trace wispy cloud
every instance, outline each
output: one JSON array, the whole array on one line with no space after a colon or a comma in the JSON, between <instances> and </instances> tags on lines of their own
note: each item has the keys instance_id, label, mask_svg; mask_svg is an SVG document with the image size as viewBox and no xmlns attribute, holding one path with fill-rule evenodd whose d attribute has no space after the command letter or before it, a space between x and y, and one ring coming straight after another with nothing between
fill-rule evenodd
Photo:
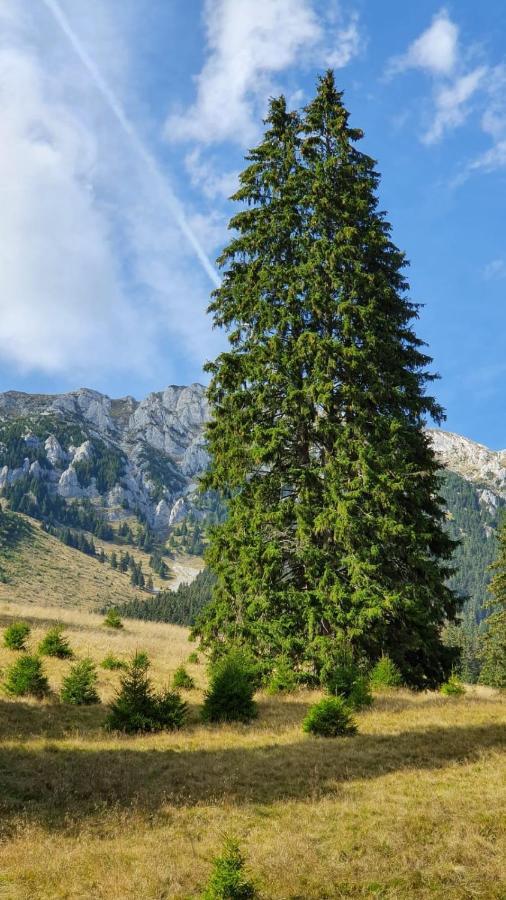
<instances>
[{"instance_id":1,"label":"wispy cloud","mask_svg":"<svg viewBox=\"0 0 506 900\"><path fill-rule=\"evenodd\" d=\"M410 45L405 53L391 60L388 67L388 71L391 75L399 73L411 68L417 68L425 70L435 75L450 75L454 70L457 62L458 52L458 29L456 25L450 18L446 9L442 9L434 17L430 26L417 38Z\"/></svg>"},{"instance_id":2,"label":"wispy cloud","mask_svg":"<svg viewBox=\"0 0 506 900\"><path fill-rule=\"evenodd\" d=\"M480 66L468 73L457 78L449 84L443 84L436 89L434 96L434 115L430 126L423 135L423 141L429 145L440 140L446 131L452 130L463 124L470 112L469 102L483 84L487 74L487 67Z\"/></svg>"},{"instance_id":3,"label":"wispy cloud","mask_svg":"<svg viewBox=\"0 0 506 900\"><path fill-rule=\"evenodd\" d=\"M114 79L116 95L104 93L56 27L43 3L27 9L13 0L6 0L1 6L2 43L0 49L0 182L3 188L0 209L0 357L21 371L40 371L64 374L75 379L96 378L99 372L123 371L165 380L178 374L164 354L164 342L173 341L189 359L201 361L216 345L205 316L210 279L195 264L195 243L206 260L203 244L214 254L217 229L202 224L191 208L187 215L187 226L195 241L191 247L174 210L169 187L150 153L144 151L133 125L130 146L125 153L121 94L134 95L129 70L129 46L124 40L125 23L117 6L113 11L96 0L87 0L85 16L80 0L66 1L65 10L82 39L81 48L90 44L104 78ZM121 114L112 117L110 99Z\"/></svg>"},{"instance_id":4,"label":"wispy cloud","mask_svg":"<svg viewBox=\"0 0 506 900\"><path fill-rule=\"evenodd\" d=\"M318 16L312 0L207 0L205 8L205 23L207 46L207 58L196 80L196 101L184 110L172 110L166 122L166 135L169 142L188 141L203 145L232 140L245 147L254 141L258 132L258 124L268 97L275 88L275 76L295 63L299 66L315 62L321 66L344 67L359 52L361 41L356 15L346 18L336 4L330 3L325 20Z\"/></svg>"},{"instance_id":5,"label":"wispy cloud","mask_svg":"<svg viewBox=\"0 0 506 900\"><path fill-rule=\"evenodd\" d=\"M499 258L491 261L486 265L483 271L483 275L486 280L493 280L506 278L506 260Z\"/></svg>"},{"instance_id":6,"label":"wispy cloud","mask_svg":"<svg viewBox=\"0 0 506 900\"><path fill-rule=\"evenodd\" d=\"M447 10L443 8L435 16L426 30L412 42L405 53L392 59L387 66L387 78L397 75L409 69L420 69L432 79L432 109L429 123L421 135L421 140L427 144L437 143L447 132L455 129L464 123L471 110L471 100L482 86L488 73L488 66L482 65L467 70L459 36L459 28L451 18Z\"/></svg>"}]
</instances>

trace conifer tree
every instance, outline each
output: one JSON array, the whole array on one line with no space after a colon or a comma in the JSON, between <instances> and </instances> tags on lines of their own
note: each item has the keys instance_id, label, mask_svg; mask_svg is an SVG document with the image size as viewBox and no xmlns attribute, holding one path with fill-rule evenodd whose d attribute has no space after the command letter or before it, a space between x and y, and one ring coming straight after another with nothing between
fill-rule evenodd
<instances>
[{"instance_id":1,"label":"conifer tree","mask_svg":"<svg viewBox=\"0 0 506 900\"><path fill-rule=\"evenodd\" d=\"M438 685L450 672L455 652L441 644L440 627L455 616L459 602L445 584L453 545L443 529L444 511L439 494L439 468L423 428L428 418L440 423L444 411L425 390L434 377L427 369L431 362L413 329L418 307L408 300L404 255L391 243L389 223L378 209L376 163L355 146L363 133L349 126L347 113L330 71L320 80L315 98L300 115L288 112L283 98L271 102L264 141L251 152L235 199L245 206L229 223L237 233L219 259L224 278L210 305L215 324L228 330L229 348L207 367L212 376L209 392L213 416L207 432L212 463L203 487L222 491L228 502L228 519L212 530L208 561L217 576L213 599L196 628L204 645L218 651L221 644L242 643L265 661L283 655L318 675L340 643L373 661L388 653L407 683L422 688Z\"/></svg>"},{"instance_id":2,"label":"conifer tree","mask_svg":"<svg viewBox=\"0 0 506 900\"><path fill-rule=\"evenodd\" d=\"M492 597L487 606L493 610L486 620L486 631L482 641L481 655L482 659L482 666L479 682L498 688L506 688L506 520L504 520L499 533L499 550L497 560L491 568L495 573L489 588Z\"/></svg>"}]
</instances>

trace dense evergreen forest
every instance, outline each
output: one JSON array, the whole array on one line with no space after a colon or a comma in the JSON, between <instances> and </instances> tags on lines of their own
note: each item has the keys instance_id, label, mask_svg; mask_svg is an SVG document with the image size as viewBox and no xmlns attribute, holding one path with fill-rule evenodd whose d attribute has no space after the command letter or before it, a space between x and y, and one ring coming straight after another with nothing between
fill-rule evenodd
<instances>
[{"instance_id":1,"label":"dense evergreen forest","mask_svg":"<svg viewBox=\"0 0 506 900\"><path fill-rule=\"evenodd\" d=\"M198 574L195 580L190 584L181 584L176 591L165 591L148 598L142 597L125 603L117 608L121 616L144 620L164 622L187 626L192 626L195 622L197 617L210 599L215 578L208 568Z\"/></svg>"}]
</instances>

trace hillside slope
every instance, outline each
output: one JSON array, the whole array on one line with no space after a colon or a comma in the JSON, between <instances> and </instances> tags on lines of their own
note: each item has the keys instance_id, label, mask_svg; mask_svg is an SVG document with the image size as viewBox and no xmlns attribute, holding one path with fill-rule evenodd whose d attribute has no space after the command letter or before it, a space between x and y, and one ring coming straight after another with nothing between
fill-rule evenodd
<instances>
[{"instance_id":1,"label":"hillside slope","mask_svg":"<svg viewBox=\"0 0 506 900\"><path fill-rule=\"evenodd\" d=\"M148 594L131 585L129 573L113 569L109 564L65 545L59 540L43 530L37 521L17 514L18 518L29 526L14 548L2 552L2 567L5 583L0 583L0 600L7 602L89 610L96 610L109 605L119 605L125 602L146 598ZM181 582L191 582L204 565L199 557L179 556L169 562L171 577L165 582L153 575L155 588L174 590ZM146 573L150 573L149 554L127 543L120 549L127 552L140 564ZM97 551L103 549L109 558L112 552L121 552L117 545L105 541L95 540Z\"/></svg>"}]
</instances>

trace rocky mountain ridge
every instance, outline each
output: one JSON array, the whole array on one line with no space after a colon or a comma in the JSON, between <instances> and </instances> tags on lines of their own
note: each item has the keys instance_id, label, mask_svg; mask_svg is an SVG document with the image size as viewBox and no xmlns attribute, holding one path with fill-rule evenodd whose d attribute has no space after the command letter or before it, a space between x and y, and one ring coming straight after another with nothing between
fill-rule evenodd
<instances>
[{"instance_id":1,"label":"rocky mountain ridge","mask_svg":"<svg viewBox=\"0 0 506 900\"><path fill-rule=\"evenodd\" d=\"M170 386L139 401L131 397L116 399L86 388L59 395L29 394L12 391L0 394L0 492L23 479L43 480L49 491L68 501L85 499L102 508L106 518L113 520L138 512L155 530L165 532L185 515L195 491L197 476L205 469L208 459L204 446L203 427L209 415L204 386L195 384L188 386Z\"/></svg>"},{"instance_id":2,"label":"rocky mountain ridge","mask_svg":"<svg viewBox=\"0 0 506 900\"><path fill-rule=\"evenodd\" d=\"M44 481L49 491L68 501L87 499L101 509L107 519L115 521L137 512L157 531L166 533L193 508L197 481L208 461L203 434L209 411L204 387L198 383L187 386L170 386L139 401L130 396L117 399L87 388L56 395L26 393L11 391L0 394L0 493L22 479L39 479ZM506 500L506 451L495 451L460 435L438 429L430 429L429 433L435 450L445 468L477 486L480 503L489 508L496 507L499 499Z\"/></svg>"}]
</instances>

